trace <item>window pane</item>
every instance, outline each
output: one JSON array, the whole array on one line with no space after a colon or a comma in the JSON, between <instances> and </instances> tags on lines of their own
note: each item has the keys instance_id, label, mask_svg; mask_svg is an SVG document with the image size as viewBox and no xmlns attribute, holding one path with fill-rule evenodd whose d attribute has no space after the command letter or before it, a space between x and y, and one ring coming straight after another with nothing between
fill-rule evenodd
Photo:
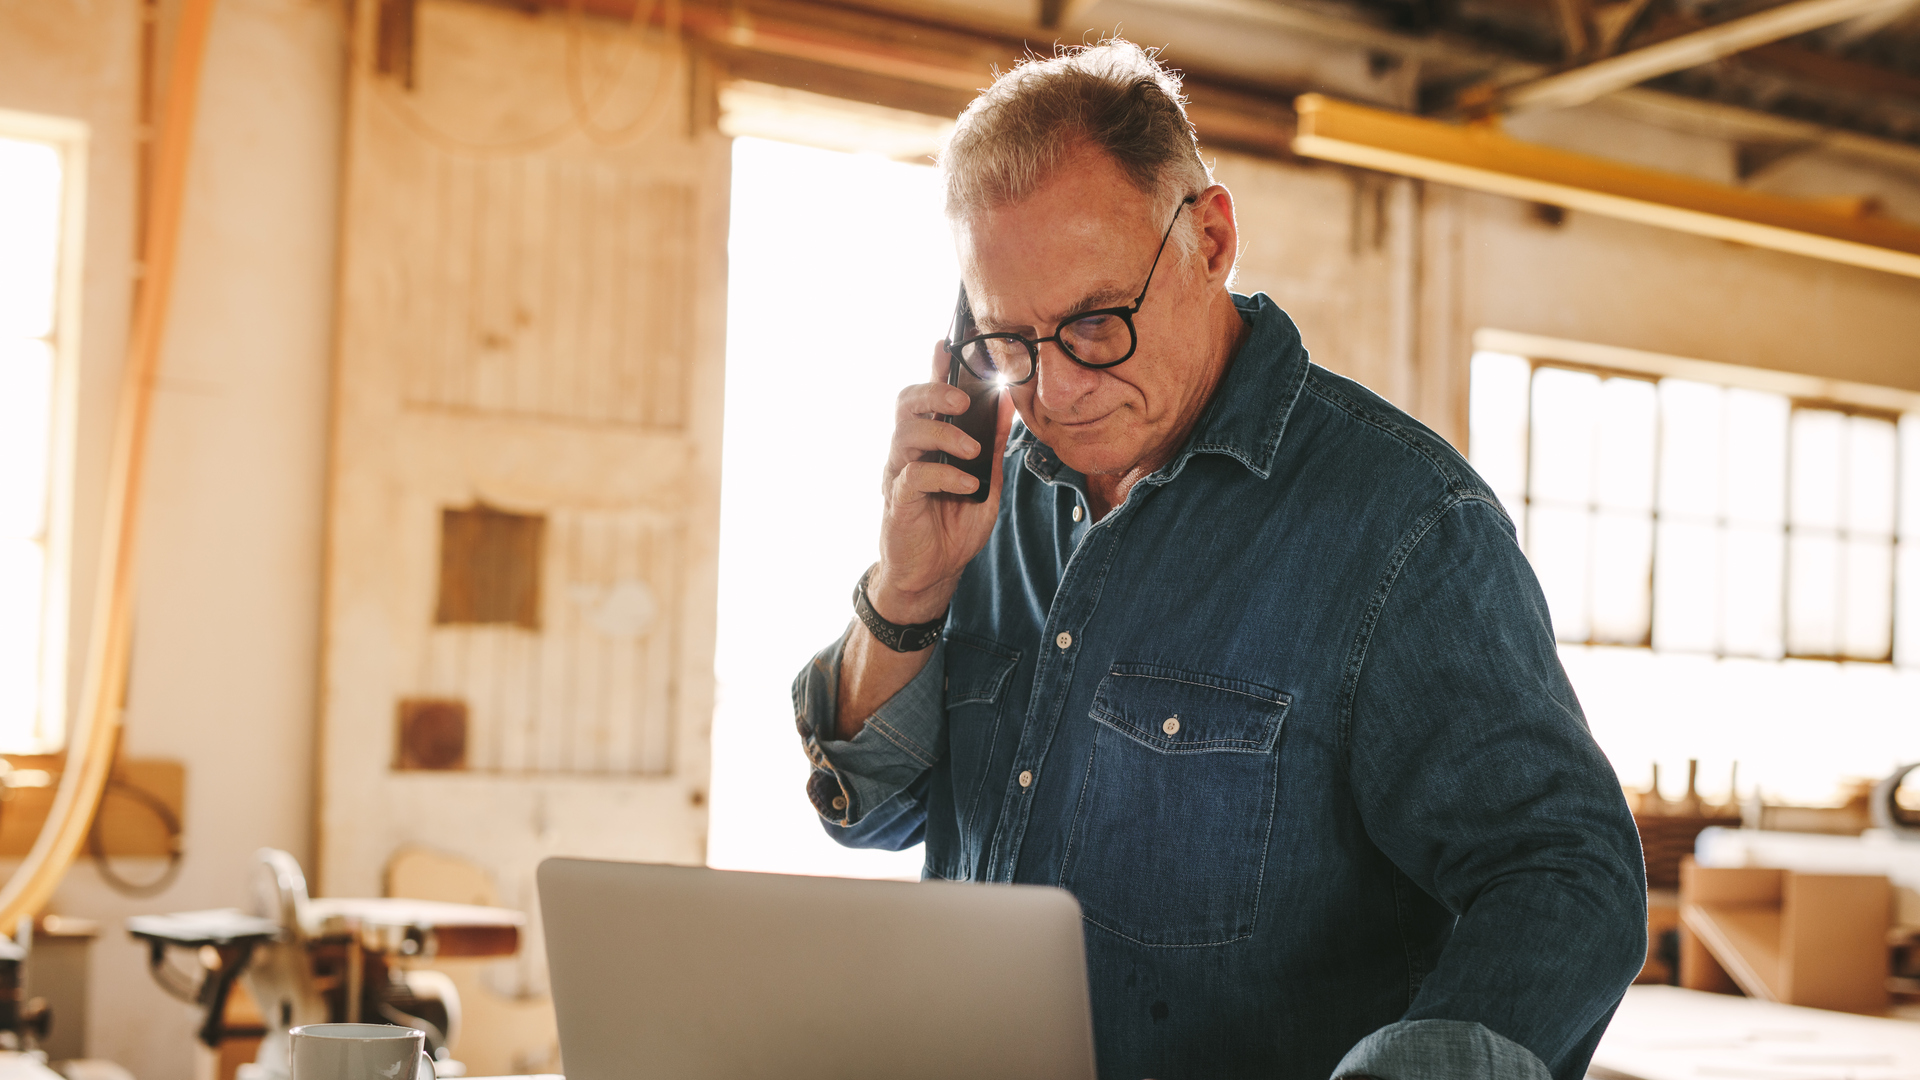
<instances>
[{"instance_id":1,"label":"window pane","mask_svg":"<svg viewBox=\"0 0 1920 1080\"><path fill-rule=\"evenodd\" d=\"M1864 660L1882 660L1888 658L1891 641L1893 551L1890 543L1869 539L1853 539L1846 544L1843 565L1845 589L1842 610L1842 654Z\"/></svg>"},{"instance_id":2,"label":"window pane","mask_svg":"<svg viewBox=\"0 0 1920 1080\"><path fill-rule=\"evenodd\" d=\"M1679 651L1716 651L1719 645L1717 632L1719 567L1718 530L1709 525L1663 519L1659 527L1653 614L1653 636L1654 648Z\"/></svg>"},{"instance_id":3,"label":"window pane","mask_svg":"<svg viewBox=\"0 0 1920 1080\"><path fill-rule=\"evenodd\" d=\"M1732 526L1723 534L1724 556L1722 647L1727 654L1772 659L1780 657L1783 651L1782 629L1783 565L1785 538L1777 527Z\"/></svg>"},{"instance_id":4,"label":"window pane","mask_svg":"<svg viewBox=\"0 0 1920 1080\"><path fill-rule=\"evenodd\" d=\"M54 309L55 271L60 212L61 164L58 152L47 144L0 138L0 338L38 337L50 334Z\"/></svg>"},{"instance_id":5,"label":"window pane","mask_svg":"<svg viewBox=\"0 0 1920 1080\"><path fill-rule=\"evenodd\" d=\"M36 539L45 528L52 365L52 351L41 340L0 340L0 538Z\"/></svg>"},{"instance_id":6,"label":"window pane","mask_svg":"<svg viewBox=\"0 0 1920 1080\"><path fill-rule=\"evenodd\" d=\"M1532 392L1532 450L1530 492L1533 499L1586 506L1591 500L1596 423L1599 403L1599 378L1590 374L1542 366L1534 374Z\"/></svg>"},{"instance_id":7,"label":"window pane","mask_svg":"<svg viewBox=\"0 0 1920 1080\"><path fill-rule=\"evenodd\" d=\"M1920 667L1920 542L1909 541L1900 545L1897 573L1899 596L1895 627L1896 637L1896 661L1904 665Z\"/></svg>"},{"instance_id":8,"label":"window pane","mask_svg":"<svg viewBox=\"0 0 1920 1080\"><path fill-rule=\"evenodd\" d=\"M1803 527L1837 529L1842 522L1841 505L1845 416L1830 410L1796 409L1792 415L1791 435L1790 502L1792 523Z\"/></svg>"},{"instance_id":9,"label":"window pane","mask_svg":"<svg viewBox=\"0 0 1920 1080\"><path fill-rule=\"evenodd\" d=\"M1855 416L1849 417L1846 427L1847 440L1843 486L1845 490L1846 528L1854 533L1885 537L1892 533L1894 524L1896 441L1894 424L1883 419Z\"/></svg>"},{"instance_id":10,"label":"window pane","mask_svg":"<svg viewBox=\"0 0 1920 1080\"><path fill-rule=\"evenodd\" d=\"M10 747L31 745L38 701L38 676L43 554L39 545L27 540L0 538L0 744Z\"/></svg>"},{"instance_id":11,"label":"window pane","mask_svg":"<svg viewBox=\"0 0 1920 1080\"><path fill-rule=\"evenodd\" d=\"M1840 547L1838 539L1817 535L1796 535L1789 538L1787 649L1792 654L1808 656L1834 656L1840 652L1838 605L1840 590Z\"/></svg>"},{"instance_id":12,"label":"window pane","mask_svg":"<svg viewBox=\"0 0 1920 1080\"><path fill-rule=\"evenodd\" d=\"M1703 520L1715 519L1721 512L1722 409L1723 391L1719 387L1669 378L1660 382L1661 430L1660 507L1664 515L1678 515Z\"/></svg>"},{"instance_id":13,"label":"window pane","mask_svg":"<svg viewBox=\"0 0 1920 1080\"><path fill-rule=\"evenodd\" d=\"M1469 445L1472 465L1505 504L1510 516L1520 517L1526 484L1528 400L1532 366L1523 358L1497 353L1478 353L1473 356L1470 381L1470 418Z\"/></svg>"},{"instance_id":14,"label":"window pane","mask_svg":"<svg viewBox=\"0 0 1920 1080\"><path fill-rule=\"evenodd\" d=\"M1920 540L1920 413L1905 415L1900 422L1898 438L1900 454L1899 478L1900 534L1904 537Z\"/></svg>"},{"instance_id":15,"label":"window pane","mask_svg":"<svg viewBox=\"0 0 1920 1080\"><path fill-rule=\"evenodd\" d=\"M1653 522L1647 515L1602 512L1593 521L1592 641L1614 644L1640 645L1646 641L1649 630Z\"/></svg>"},{"instance_id":16,"label":"window pane","mask_svg":"<svg viewBox=\"0 0 1920 1080\"><path fill-rule=\"evenodd\" d=\"M1729 389L1726 396L1726 453L1727 475L1726 514L1732 521L1776 525L1784 521L1789 400L1780 395L1742 389Z\"/></svg>"},{"instance_id":17,"label":"window pane","mask_svg":"<svg viewBox=\"0 0 1920 1080\"><path fill-rule=\"evenodd\" d=\"M1898 594L1895 629L1896 661L1904 665L1920 666L1920 414L1910 414L1902 418L1898 431L1899 454L1899 532L1904 542L1901 546L1896 576Z\"/></svg>"},{"instance_id":18,"label":"window pane","mask_svg":"<svg viewBox=\"0 0 1920 1080\"><path fill-rule=\"evenodd\" d=\"M1641 380L1610 377L1601 385L1594 501L1603 507L1647 511L1653 507L1656 406L1655 384Z\"/></svg>"},{"instance_id":19,"label":"window pane","mask_svg":"<svg viewBox=\"0 0 1920 1080\"><path fill-rule=\"evenodd\" d=\"M1583 510L1548 507L1536 504L1529 513L1528 554L1547 599L1557 639L1563 641L1586 641L1590 635L1591 625L1588 607L1590 516Z\"/></svg>"}]
</instances>

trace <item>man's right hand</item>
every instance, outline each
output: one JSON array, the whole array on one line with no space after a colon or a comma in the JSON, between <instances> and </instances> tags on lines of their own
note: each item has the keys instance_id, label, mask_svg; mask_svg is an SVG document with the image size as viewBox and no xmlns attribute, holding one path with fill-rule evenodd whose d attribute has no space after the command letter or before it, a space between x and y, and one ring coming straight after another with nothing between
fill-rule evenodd
<instances>
[{"instance_id":1,"label":"man's right hand","mask_svg":"<svg viewBox=\"0 0 1920 1080\"><path fill-rule=\"evenodd\" d=\"M1014 411L1009 394L1001 393L994 446L982 447L955 425L933 418L937 415L957 416L968 410L967 394L946 382L950 359L943 342L935 345L930 382L907 387L897 396L895 428L883 475L880 560L868 582L867 595L876 612L890 623L907 624L933 621L946 611L963 569L987 543L998 514L1003 477L997 461L1004 447ZM836 721L839 738L851 739L872 713L920 672L932 650L901 654L879 644L862 626L856 626L843 652ZM967 460L982 452L995 455L988 497L983 503L950 496L973 493L977 482L960 468L932 460L941 451Z\"/></svg>"},{"instance_id":2,"label":"man's right hand","mask_svg":"<svg viewBox=\"0 0 1920 1080\"><path fill-rule=\"evenodd\" d=\"M929 622L944 612L965 566L984 547L997 517L1002 479L997 463L1007 435L1013 411L1008 394L1001 393L995 446L983 448L958 427L934 416L958 416L970 407L966 393L946 382L950 360L943 341L934 347L931 382L908 386L900 392L896 405L896 424L882 480L884 506L880 540L880 562L869 582L868 595L876 610L891 623ZM983 502L946 496L973 494L977 481L960 468L933 460L940 451L969 461L982 452L995 456L988 498Z\"/></svg>"}]
</instances>

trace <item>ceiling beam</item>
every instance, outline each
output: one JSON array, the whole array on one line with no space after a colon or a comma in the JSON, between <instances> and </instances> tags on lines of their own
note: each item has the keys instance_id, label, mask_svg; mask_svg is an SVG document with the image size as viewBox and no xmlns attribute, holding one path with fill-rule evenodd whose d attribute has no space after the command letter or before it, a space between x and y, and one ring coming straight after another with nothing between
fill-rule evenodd
<instances>
[{"instance_id":1,"label":"ceiling beam","mask_svg":"<svg viewBox=\"0 0 1920 1080\"><path fill-rule=\"evenodd\" d=\"M1489 123L1457 125L1341 102L1310 93L1296 100L1297 133L1292 146L1300 155L1406 175L1529 201L1545 203L1750 245L1920 278L1920 228L1811 201L1780 197L1513 140Z\"/></svg>"},{"instance_id":2,"label":"ceiling beam","mask_svg":"<svg viewBox=\"0 0 1920 1080\"><path fill-rule=\"evenodd\" d=\"M743 77L950 117L991 80L994 67L1007 68L1023 56L1032 39L1015 28L971 26L819 0L682 0L686 35L745 71ZM1346 42L1454 70L1474 70L1508 83L1541 74L1545 66L1493 53L1484 46L1440 33L1416 36L1357 19L1351 21L1269 0L1140 0L1166 10ZM1920 172L1920 147L1746 108L1637 87L1612 95L1610 103L1650 123L1728 140L1807 142L1822 150L1910 175ZM1187 71L1185 86L1194 103L1190 111L1206 145L1284 158L1292 157L1294 90L1276 86L1249 86L1202 69ZM577 0L586 14L623 21L631 17L635 0ZM571 0L518 0L564 17ZM653 5L656 25L665 5Z\"/></svg>"},{"instance_id":3,"label":"ceiling beam","mask_svg":"<svg viewBox=\"0 0 1920 1080\"><path fill-rule=\"evenodd\" d=\"M1554 0L1554 8L1562 35L1566 58L1570 63L1587 58L1591 42L1589 5L1585 0Z\"/></svg>"},{"instance_id":4,"label":"ceiling beam","mask_svg":"<svg viewBox=\"0 0 1920 1080\"><path fill-rule=\"evenodd\" d=\"M952 118L992 81L994 70L1007 70L1026 56L1028 43L1020 38L801 0L755 0L724 6L711 0L690 0L682 8L681 29L737 77ZM1183 81L1188 114L1207 147L1296 161L1290 146L1295 127L1291 103L1303 87L1249 86L1190 72ZM585 0L585 10L616 18L631 10L632 0Z\"/></svg>"},{"instance_id":5,"label":"ceiling beam","mask_svg":"<svg viewBox=\"0 0 1920 1080\"><path fill-rule=\"evenodd\" d=\"M1575 106L1663 75L1700 65L1765 44L1890 8L1910 5L1914 0L1794 0L1776 7L1505 89L1496 98L1496 108L1507 111Z\"/></svg>"},{"instance_id":6,"label":"ceiling beam","mask_svg":"<svg viewBox=\"0 0 1920 1080\"><path fill-rule=\"evenodd\" d=\"M1470 38L1438 31L1410 35L1356 7L1339 14L1282 0L1140 0L1144 4L1172 13L1225 21L1292 34L1302 34L1325 41L1381 51L1391 55L1463 70L1486 72L1489 77L1506 83L1529 78L1548 70L1544 65L1503 55Z\"/></svg>"},{"instance_id":7,"label":"ceiling beam","mask_svg":"<svg viewBox=\"0 0 1920 1080\"><path fill-rule=\"evenodd\" d=\"M1048 30L1056 30L1062 27L1075 25L1098 0L1039 0L1038 20L1041 27Z\"/></svg>"},{"instance_id":8,"label":"ceiling beam","mask_svg":"<svg viewBox=\"0 0 1920 1080\"><path fill-rule=\"evenodd\" d=\"M1592 16L1597 38L1595 57L1605 57L1613 55L1648 7L1651 0L1622 0L1602 8L1595 9Z\"/></svg>"},{"instance_id":9,"label":"ceiling beam","mask_svg":"<svg viewBox=\"0 0 1920 1080\"><path fill-rule=\"evenodd\" d=\"M1789 43L1778 43L1760 46L1741 55L1739 62L1807 79L1824 87L1863 97L1876 98L1890 95L1920 105L1920 77L1880 66L1842 58Z\"/></svg>"}]
</instances>

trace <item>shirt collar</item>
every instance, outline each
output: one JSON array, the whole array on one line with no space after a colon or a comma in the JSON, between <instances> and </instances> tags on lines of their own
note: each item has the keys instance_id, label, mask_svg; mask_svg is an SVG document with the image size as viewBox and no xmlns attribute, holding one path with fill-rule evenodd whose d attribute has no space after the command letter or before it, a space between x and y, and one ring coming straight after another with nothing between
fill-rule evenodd
<instances>
[{"instance_id":1,"label":"shirt collar","mask_svg":"<svg viewBox=\"0 0 1920 1080\"><path fill-rule=\"evenodd\" d=\"M1160 471L1171 477L1195 453L1218 453L1234 458L1259 477L1266 480L1294 404L1306 380L1310 362L1297 328L1288 315L1263 292L1250 295L1231 294L1234 304L1252 330L1217 387L1183 451ZM1026 449L1025 467L1050 484L1064 473L1073 473L1017 419L1008 452Z\"/></svg>"}]
</instances>

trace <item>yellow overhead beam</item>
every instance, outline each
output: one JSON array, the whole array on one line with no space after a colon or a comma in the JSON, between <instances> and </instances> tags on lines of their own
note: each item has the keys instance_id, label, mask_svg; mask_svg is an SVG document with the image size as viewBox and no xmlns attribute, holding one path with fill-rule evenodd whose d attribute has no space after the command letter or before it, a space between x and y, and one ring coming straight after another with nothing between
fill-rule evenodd
<instances>
[{"instance_id":1,"label":"yellow overhead beam","mask_svg":"<svg viewBox=\"0 0 1920 1080\"><path fill-rule=\"evenodd\" d=\"M1511 138L1491 124L1449 124L1307 94L1297 99L1298 127L1292 148L1300 155L1369 168L1857 266L1920 278L1920 228L1885 218L1849 212L1821 202L1776 196L1536 145Z\"/></svg>"}]
</instances>

